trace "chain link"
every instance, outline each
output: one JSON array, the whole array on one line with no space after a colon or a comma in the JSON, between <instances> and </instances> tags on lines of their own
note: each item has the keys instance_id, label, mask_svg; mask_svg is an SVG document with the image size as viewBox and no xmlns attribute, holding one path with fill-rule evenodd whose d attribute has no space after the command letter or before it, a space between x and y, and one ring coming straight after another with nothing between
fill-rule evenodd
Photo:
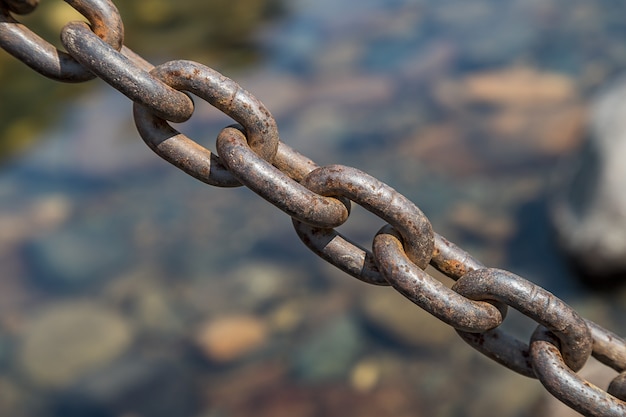
<instances>
[{"instance_id":1,"label":"chain link","mask_svg":"<svg viewBox=\"0 0 626 417\"><path fill-rule=\"evenodd\" d=\"M154 152L190 175L208 184L228 187L245 185L292 217L295 230L302 241L317 255L351 275L370 284L391 286L420 307L456 329L461 338L487 356L520 374L539 379L549 392L573 409L590 416L626 416L626 341L589 320L584 320L564 302L546 290L508 271L487 268L469 254L433 231L430 222L417 206L388 185L357 169L338 165L321 167L280 141L275 121L263 104L233 81L210 68L192 61L172 61L155 67L123 45L123 24L116 7L109 0L64 0L88 19L90 25L80 22L70 22L61 30L61 40L68 53L60 51L18 22L12 15L32 12L38 4L38 0L0 0L0 46L36 71L52 79L67 82L86 81L97 76L134 101L134 118L139 134ZM217 155L174 129L167 122L185 122L194 112L189 92L205 100L241 125L224 128L217 136ZM372 252L360 247L334 229L349 218L351 200L388 222L374 237ZM506 334L498 328L506 316L507 306L511 306L538 323L529 345ZM575 374L585 365L590 354L619 373L605 391ZM424 270L429 264L457 282L450 289Z\"/></svg>"},{"instance_id":2,"label":"chain link","mask_svg":"<svg viewBox=\"0 0 626 417\"><path fill-rule=\"evenodd\" d=\"M31 11L36 7L36 2L29 0L14 0L0 5L0 46L8 52L42 75L58 81L69 82L82 82L95 78L95 75L82 65L72 56L59 50L13 18L9 11L12 10L23 14ZM118 11L114 4L108 0L64 0L72 7L88 19L91 25L90 34L96 36L115 50L120 50L122 46L124 33L123 24Z\"/></svg>"},{"instance_id":3,"label":"chain link","mask_svg":"<svg viewBox=\"0 0 626 417\"><path fill-rule=\"evenodd\" d=\"M530 353L536 377L541 381L548 391L567 405L576 410L587 415L594 415L617 417L626 415L625 403L626 397L624 387L624 373L614 379L608 388L608 392L601 389L577 375L571 368L567 366L559 348L559 340L555 335L543 326L539 326L532 335Z\"/></svg>"},{"instance_id":4,"label":"chain link","mask_svg":"<svg viewBox=\"0 0 626 417\"><path fill-rule=\"evenodd\" d=\"M167 85L179 90L185 90L195 94L243 125L248 133L248 142L251 148L263 158L271 162L276 154L279 140L277 127L269 112L263 104L233 81L225 77L212 69L200 64L188 61L170 61L151 70L151 75ZM163 119L157 116L151 107L135 102L134 107L135 122L138 130L150 148L169 162L198 179L211 185L226 187L242 185L239 181L226 169L217 156L194 142L174 129ZM175 136L174 140L168 139Z\"/></svg>"},{"instance_id":5,"label":"chain link","mask_svg":"<svg viewBox=\"0 0 626 417\"><path fill-rule=\"evenodd\" d=\"M193 102L187 95L172 88L147 72L125 55L103 41L83 22L70 22L61 30L61 41L73 58L90 71L135 102L149 107L155 115L176 122L183 122L189 119L193 112Z\"/></svg>"},{"instance_id":6,"label":"chain link","mask_svg":"<svg viewBox=\"0 0 626 417\"><path fill-rule=\"evenodd\" d=\"M584 321L577 313L561 300L546 290L510 272L501 270L486 268L470 272L462 277L453 285L452 289L465 297L476 300L496 300L507 305L511 306L533 320L549 329L560 340L560 349L568 366L575 371L580 370L587 360L592 350L592 341L590 331ZM504 339L499 330L495 329L491 331L491 340L497 342L493 345L486 343L478 343L475 347L487 355L495 357L502 349L503 343L498 341ZM510 345L516 348L510 352L518 352L515 356L528 357L528 347L519 342L514 342ZM480 342L481 334L474 331L470 336ZM521 373L526 374L533 373L530 369ZM508 366L504 359L501 363ZM521 352L517 349L523 345ZM491 353L492 345L495 351ZM506 338L508 344L510 339Z\"/></svg>"}]
</instances>

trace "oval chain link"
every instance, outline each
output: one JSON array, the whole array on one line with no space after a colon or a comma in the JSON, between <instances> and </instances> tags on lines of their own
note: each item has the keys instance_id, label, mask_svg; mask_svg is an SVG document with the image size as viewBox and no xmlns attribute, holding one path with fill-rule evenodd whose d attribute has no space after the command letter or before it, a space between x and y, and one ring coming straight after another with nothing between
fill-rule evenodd
<instances>
[{"instance_id":1,"label":"oval chain link","mask_svg":"<svg viewBox=\"0 0 626 417\"><path fill-rule=\"evenodd\" d=\"M619 372L626 372L626 341L619 336L602 327L590 320L584 320L591 333L593 341L593 355L597 360Z\"/></svg>"},{"instance_id":2,"label":"oval chain link","mask_svg":"<svg viewBox=\"0 0 626 417\"><path fill-rule=\"evenodd\" d=\"M343 224L350 214L350 202L340 198L326 197L312 192L253 152L247 143L245 135L238 129L234 127L229 127L222 130L219 135L216 143L218 153L224 164L232 173L235 177L253 191L292 217L299 220L318 227L335 227Z\"/></svg>"},{"instance_id":3,"label":"oval chain link","mask_svg":"<svg viewBox=\"0 0 626 417\"><path fill-rule=\"evenodd\" d=\"M188 96L162 82L147 72L130 58L111 47L94 34L84 22L70 22L62 29L61 38L63 44L74 59L116 89L135 102L148 107L158 116L175 122L183 122L189 119L193 112L193 102Z\"/></svg>"},{"instance_id":4,"label":"oval chain link","mask_svg":"<svg viewBox=\"0 0 626 417\"><path fill-rule=\"evenodd\" d=\"M546 327L559 338L563 357L568 366L575 371L580 370L590 356L592 349L592 340L590 331L582 318L564 302L546 290L510 272L498 269L487 268L470 272L462 277L453 285L452 289L462 295L472 300L498 301L514 308L535 321ZM491 356L487 349L493 348L490 344L470 342L473 346ZM493 330L492 336L495 341L502 339L499 331ZM522 357L528 357L528 347L524 346L520 353ZM471 340L480 340L480 335L473 334ZM516 343L512 346L519 348L521 344ZM497 343L497 349L504 345ZM523 374L533 374L529 371Z\"/></svg>"},{"instance_id":5,"label":"oval chain link","mask_svg":"<svg viewBox=\"0 0 626 417\"><path fill-rule=\"evenodd\" d=\"M405 230L405 235L412 241L413 247L418 249L413 251L413 256L418 257L422 265L427 265L432 253L432 242L424 239L432 236L432 227L421 211L414 205L389 186L358 170L343 166L332 166L314 169L301 180L303 184L317 193L324 195L342 196L351 199L387 221L391 221ZM367 283L375 285L390 285L379 272L371 252L363 248L333 229L312 226L293 218L293 225L299 237L306 246L323 259L349 274ZM391 205L385 206L385 201L390 201L396 199L396 205L402 205L402 211L394 211L399 207ZM331 188L332 177L335 177L340 187ZM409 213L409 216L401 218L397 213ZM354 178L351 183L344 182L346 178ZM411 218L411 223L406 221Z\"/></svg>"},{"instance_id":6,"label":"oval chain link","mask_svg":"<svg viewBox=\"0 0 626 417\"><path fill-rule=\"evenodd\" d=\"M265 160L272 161L276 154L279 140L277 127L273 117L262 103L232 80L210 68L193 61L169 61L156 67L151 71L152 75L174 89L188 91L198 96L239 123L244 127L248 145ZM157 116L146 106L135 103L134 108L135 123L141 136L151 149L160 156L190 175L208 184L223 187L242 185L220 162L218 157L209 150L199 145L170 126L167 121Z\"/></svg>"},{"instance_id":7,"label":"oval chain link","mask_svg":"<svg viewBox=\"0 0 626 417\"><path fill-rule=\"evenodd\" d=\"M374 258L379 269L386 279L398 292L423 309L456 329L471 332L479 332L492 329L500 325L506 315L507 310L506 305L497 302L493 303L489 301L474 301L465 297L450 289L427 273L410 259L404 249L404 240L398 230L385 225L378 233L374 239L373 250Z\"/></svg>"},{"instance_id":8,"label":"oval chain link","mask_svg":"<svg viewBox=\"0 0 626 417\"><path fill-rule=\"evenodd\" d=\"M372 253L338 232L334 229L314 227L292 218L293 226L298 236L305 245L318 256L348 274L362 281L373 285L388 286L389 284L385 277L380 273L376 264Z\"/></svg>"},{"instance_id":9,"label":"oval chain link","mask_svg":"<svg viewBox=\"0 0 626 417\"><path fill-rule=\"evenodd\" d=\"M623 386L623 378L617 377L609 388L608 392L581 378L567 365L560 348L560 338L542 326L538 326L531 338L530 353L536 376L551 394L558 398L567 405L587 416L602 417L622 417L626 415L626 393ZM616 395L622 397L617 399Z\"/></svg>"},{"instance_id":10,"label":"oval chain link","mask_svg":"<svg viewBox=\"0 0 626 417\"><path fill-rule=\"evenodd\" d=\"M59 81L76 82L91 79L96 75L133 100L136 125L142 137L155 152L187 173L209 184L228 186L244 184L291 216L298 235L318 255L363 281L379 285L391 285L414 302L457 329L462 338L487 356L524 375L538 377L550 392L569 406L588 415L607 416L625 415L626 379L626 341L592 322L583 320L565 303L540 287L507 271L488 269L465 251L434 232L427 218L413 203L387 185L355 168L340 166L321 167L280 141L274 120L264 106L237 84L208 67L189 61L171 61L156 68L123 45L123 25L117 9L109 0L64 0L89 20L92 28L81 22L68 23L62 30L61 39L69 54L59 51L15 20L11 14L29 13L37 6L38 0L0 0L0 46L39 73ZM193 101L180 90L189 91L210 102L244 126L224 128L217 137L217 156L171 127L166 121L183 122L193 114ZM365 250L334 230L349 217L351 199L388 222L374 238L372 252ZM511 306L540 323L529 346L496 328L504 319L507 306ZM590 353L604 364L620 372L606 391L592 385L575 374L585 363ZM457 282L449 289L423 271L428 263Z\"/></svg>"},{"instance_id":11,"label":"oval chain link","mask_svg":"<svg viewBox=\"0 0 626 417\"><path fill-rule=\"evenodd\" d=\"M37 4L32 2L24 3L13 1L8 6L0 4L0 46L15 57L39 73L54 80L66 82L82 82L95 78L95 74L84 67L68 54L59 50L13 18L9 13L9 9L20 12L32 11ZM124 30L120 14L114 4L109 0L63 0L88 19L91 25L88 31L114 50L120 50L123 44Z\"/></svg>"},{"instance_id":12,"label":"oval chain link","mask_svg":"<svg viewBox=\"0 0 626 417\"><path fill-rule=\"evenodd\" d=\"M432 256L434 244L432 226L420 209L404 196L388 185L365 173L355 168L339 165L331 165L316 169L310 173L303 179L302 184L315 193L326 196L343 197L355 202L367 210L394 226L402 236L406 252L410 259L421 268L426 268Z\"/></svg>"}]
</instances>

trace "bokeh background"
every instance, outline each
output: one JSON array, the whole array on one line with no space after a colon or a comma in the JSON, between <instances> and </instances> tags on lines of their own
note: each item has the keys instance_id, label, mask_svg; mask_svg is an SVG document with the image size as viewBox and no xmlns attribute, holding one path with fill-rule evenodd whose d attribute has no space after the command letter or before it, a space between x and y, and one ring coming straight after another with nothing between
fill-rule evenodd
<instances>
[{"instance_id":1,"label":"bokeh background","mask_svg":"<svg viewBox=\"0 0 626 417\"><path fill-rule=\"evenodd\" d=\"M388 288L372 288L325 264L299 242L289 218L246 189L219 189L206 186L162 161L145 146L133 126L130 101L99 80L72 86L45 79L0 51L0 411L11 416L193 417L284 416L570 416L550 400L539 382L512 373L474 351L450 329ZM587 317L622 335L626 334L626 290L598 293L581 286L556 247L548 216L550 198L562 185L569 161L584 139L588 102L594 91L626 68L626 5L615 1L553 0L316 0L143 1L118 3L126 29L125 44L156 64L173 59L193 59L225 73L263 101L277 119L282 140L322 165L335 163L353 166L380 178L413 200L429 217L437 231L490 266L506 268L552 291ZM176 128L211 149L219 129L233 122L197 99L193 118ZM62 1L44 1L32 15L20 18L53 43L64 23L77 17ZM368 247L381 222L357 208L341 232ZM511 311L504 328L527 341L534 324ZM605 388L613 373L590 363L590 378Z\"/></svg>"}]
</instances>

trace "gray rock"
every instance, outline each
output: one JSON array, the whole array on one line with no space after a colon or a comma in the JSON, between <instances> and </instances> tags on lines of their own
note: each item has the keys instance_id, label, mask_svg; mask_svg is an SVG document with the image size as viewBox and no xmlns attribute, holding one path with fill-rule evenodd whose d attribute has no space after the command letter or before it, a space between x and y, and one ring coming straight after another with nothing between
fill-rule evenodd
<instances>
[{"instance_id":1,"label":"gray rock","mask_svg":"<svg viewBox=\"0 0 626 417\"><path fill-rule=\"evenodd\" d=\"M349 371L361 352L363 344L363 334L355 319L349 316L338 317L315 332L311 336L295 354L293 366L296 376L300 379L307 381L326 381L339 378L348 374Z\"/></svg>"},{"instance_id":2,"label":"gray rock","mask_svg":"<svg viewBox=\"0 0 626 417\"><path fill-rule=\"evenodd\" d=\"M581 151L572 169L572 174L564 192L557 196L553 208L552 219L562 248L586 281L595 286L603 286L626 282L626 78L622 78L601 91L592 103L591 107L587 141Z\"/></svg>"},{"instance_id":3,"label":"gray rock","mask_svg":"<svg viewBox=\"0 0 626 417\"><path fill-rule=\"evenodd\" d=\"M54 388L68 386L83 375L105 366L123 353L131 344L133 335L131 326L116 311L85 301L74 301L58 304L42 311L27 324L20 340L21 346L17 363L21 373L26 375L31 382L38 386Z\"/></svg>"},{"instance_id":4,"label":"gray rock","mask_svg":"<svg viewBox=\"0 0 626 417\"><path fill-rule=\"evenodd\" d=\"M127 226L122 220L107 216L89 216L85 215L61 228L43 233L25 244L23 254L37 284L54 291L70 291L88 288L111 278L129 265L132 259L130 236Z\"/></svg>"}]
</instances>

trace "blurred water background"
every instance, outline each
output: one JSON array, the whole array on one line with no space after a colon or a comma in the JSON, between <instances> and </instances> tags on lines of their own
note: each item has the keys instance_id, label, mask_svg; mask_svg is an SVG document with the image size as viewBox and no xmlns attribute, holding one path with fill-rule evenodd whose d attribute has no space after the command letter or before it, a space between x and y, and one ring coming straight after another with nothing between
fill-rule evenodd
<instances>
[{"instance_id":1,"label":"blurred water background","mask_svg":"<svg viewBox=\"0 0 626 417\"><path fill-rule=\"evenodd\" d=\"M73 86L44 79L4 53L0 53L0 404L2 415L70 417L79 416L211 417L264 416L570 416L550 401L539 383L497 366L464 344L452 329L423 312L389 288L370 288L327 265L300 244L287 217L245 189L216 189L202 184L159 159L142 142L132 123L131 102L99 80ZM580 285L557 250L548 219L547 203L562 179L569 158L583 142L588 99L597 87L626 68L626 5L611 1L539 0L360 0L230 0L146 0L118 4L126 27L126 44L156 64L173 59L192 59L219 70L261 99L276 117L282 140L322 165L337 163L356 167L383 180L413 200L431 220L435 230L491 266L509 269L557 294L585 316L622 335L626 334L626 292L594 293ZM198 100L193 118L176 127L212 150L217 132L231 121ZM46 1L25 20L53 42L63 24L74 17L71 8L59 1ZM367 246L382 223L357 208L341 232ZM512 312L504 327L527 341L534 326ZM598 372L598 384L604 387L612 374Z\"/></svg>"}]
</instances>

